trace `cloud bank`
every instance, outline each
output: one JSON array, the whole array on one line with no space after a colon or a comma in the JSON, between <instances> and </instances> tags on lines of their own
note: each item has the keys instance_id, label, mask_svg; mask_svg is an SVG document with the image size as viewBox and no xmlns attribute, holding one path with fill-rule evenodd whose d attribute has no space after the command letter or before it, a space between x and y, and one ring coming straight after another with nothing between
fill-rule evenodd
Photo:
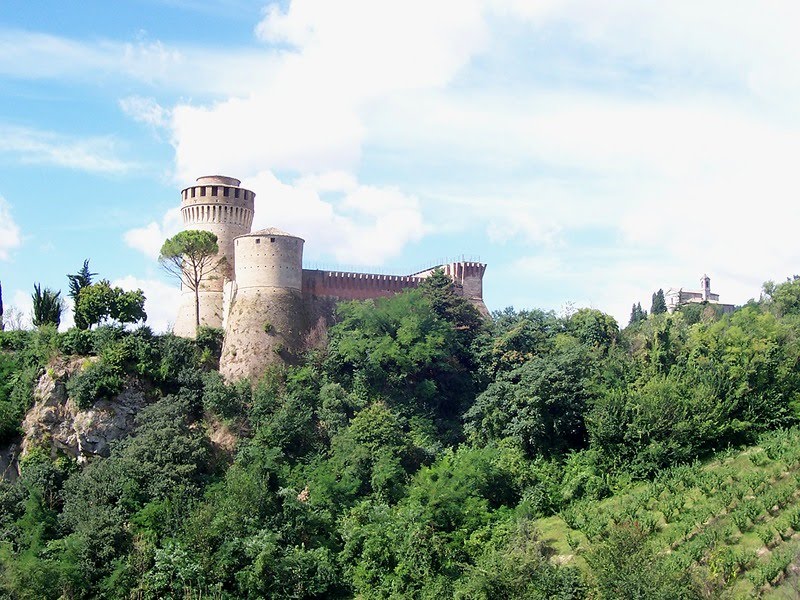
<instances>
[{"instance_id":1,"label":"cloud bank","mask_svg":"<svg viewBox=\"0 0 800 600\"><path fill-rule=\"evenodd\" d=\"M214 101L179 102L165 109L151 102L130 107L134 118L164 128L175 147L175 177L183 182L210 171L239 175L258 195L258 225L277 225L307 238L309 255L342 261L380 263L398 256L431 231L482 232L481 244L515 259L492 267L503 277L525 272L535 284L520 291L519 305L538 288L581 290L582 300L625 318L632 301L645 300L657 287L692 286L703 272L711 273L726 301L741 302L756 294L762 279L792 274L800 256L791 241L800 211L794 165L800 138L800 75L793 66L800 57L800 41L792 27L800 13L797 3L646 3L624 0L590 4L569 0L535 2L513 0L386 4L355 0L335 4L321 0L295 0L284 7L273 3L253 30L264 49L248 53L256 76L233 94L218 86ZM339 182L328 190L320 182L334 173ZM231 57L218 52L218 62L233 65Z\"/></svg>"}]
</instances>

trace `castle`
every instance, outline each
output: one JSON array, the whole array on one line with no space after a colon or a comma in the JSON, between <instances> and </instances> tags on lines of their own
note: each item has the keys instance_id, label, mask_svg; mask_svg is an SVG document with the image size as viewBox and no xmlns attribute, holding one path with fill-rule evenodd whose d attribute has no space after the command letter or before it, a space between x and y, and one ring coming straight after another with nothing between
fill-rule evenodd
<instances>
[{"instance_id":1,"label":"castle","mask_svg":"<svg viewBox=\"0 0 800 600\"><path fill-rule=\"evenodd\" d=\"M336 302L343 300L360 300L390 296L416 285L439 268L453 279L456 291L471 301L482 314L489 315L482 297L482 280L486 265L478 262L458 261L402 276L367 273L327 271L303 268L303 239L275 228L251 232L255 193L241 187L239 179L216 175L197 178L196 184L181 191L181 211L185 230L208 230L217 236L220 261L218 266L199 287L200 325L225 329L220 371L227 380L249 377L254 380L261 376L269 364L289 359L310 345L315 331L330 323ZM173 330L176 335L192 338L195 334L195 293L184 286L181 304Z\"/></svg>"}]
</instances>

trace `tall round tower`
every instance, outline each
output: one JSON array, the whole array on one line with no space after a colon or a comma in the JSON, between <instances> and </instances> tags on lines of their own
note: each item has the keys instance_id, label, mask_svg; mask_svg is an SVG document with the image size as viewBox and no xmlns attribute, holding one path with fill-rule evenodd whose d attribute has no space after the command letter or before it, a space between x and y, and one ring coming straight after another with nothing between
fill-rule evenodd
<instances>
[{"instance_id":1,"label":"tall round tower","mask_svg":"<svg viewBox=\"0 0 800 600\"><path fill-rule=\"evenodd\" d=\"M206 278L199 289L200 315L200 324L220 328L223 322L223 290L225 282L232 279L235 271L234 239L238 236L249 233L252 225L255 193L240 187L240 180L230 177L216 175L199 177L194 185L183 189L181 193L181 209L185 230L205 230L214 233L218 237L219 256L222 260L218 268ZM195 336L195 293L184 286L181 304L174 328L175 335L190 337Z\"/></svg>"},{"instance_id":2,"label":"tall round tower","mask_svg":"<svg viewBox=\"0 0 800 600\"><path fill-rule=\"evenodd\" d=\"M302 294L302 259L304 240L275 228L269 228L235 238L235 281L220 363L220 372L229 380L247 377L254 382L262 375L270 363L291 361L293 355L300 350L301 336L306 323Z\"/></svg>"}]
</instances>

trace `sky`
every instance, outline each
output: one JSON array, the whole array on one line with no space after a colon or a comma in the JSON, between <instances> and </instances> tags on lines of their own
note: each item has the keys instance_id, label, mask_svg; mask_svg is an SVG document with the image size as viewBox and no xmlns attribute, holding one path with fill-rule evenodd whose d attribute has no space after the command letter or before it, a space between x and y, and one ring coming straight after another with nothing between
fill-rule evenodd
<instances>
[{"instance_id":1,"label":"sky","mask_svg":"<svg viewBox=\"0 0 800 600\"><path fill-rule=\"evenodd\" d=\"M587 306L611 313L624 327L634 301L649 309L652 291L674 287L696 288L705 272L723 302L739 304L759 295L762 283L798 273L800 118L800 51L800 2L790 1L506 0L296 0L276 2L241 0L132 0L124 2L1 0L0 5L0 279L5 303L29 314L33 283L67 291L67 278L89 257L92 270L122 287L144 289L150 326L165 331L175 319L179 286L160 269L156 259L162 241L179 230L179 191L204 174L233 175L257 194L254 228L275 226L305 238L305 266L404 274L460 255L485 261L484 298L491 311L509 306L560 311Z\"/></svg>"}]
</instances>

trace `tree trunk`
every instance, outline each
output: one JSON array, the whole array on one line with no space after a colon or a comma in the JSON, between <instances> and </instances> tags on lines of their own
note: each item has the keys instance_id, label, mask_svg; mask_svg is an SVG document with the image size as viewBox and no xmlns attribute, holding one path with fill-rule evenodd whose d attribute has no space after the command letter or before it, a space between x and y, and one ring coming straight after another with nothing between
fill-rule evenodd
<instances>
[{"instance_id":1,"label":"tree trunk","mask_svg":"<svg viewBox=\"0 0 800 600\"><path fill-rule=\"evenodd\" d=\"M199 331L200 323L199 295L199 285L195 285L195 306L196 326L195 333L197 337Z\"/></svg>"}]
</instances>

